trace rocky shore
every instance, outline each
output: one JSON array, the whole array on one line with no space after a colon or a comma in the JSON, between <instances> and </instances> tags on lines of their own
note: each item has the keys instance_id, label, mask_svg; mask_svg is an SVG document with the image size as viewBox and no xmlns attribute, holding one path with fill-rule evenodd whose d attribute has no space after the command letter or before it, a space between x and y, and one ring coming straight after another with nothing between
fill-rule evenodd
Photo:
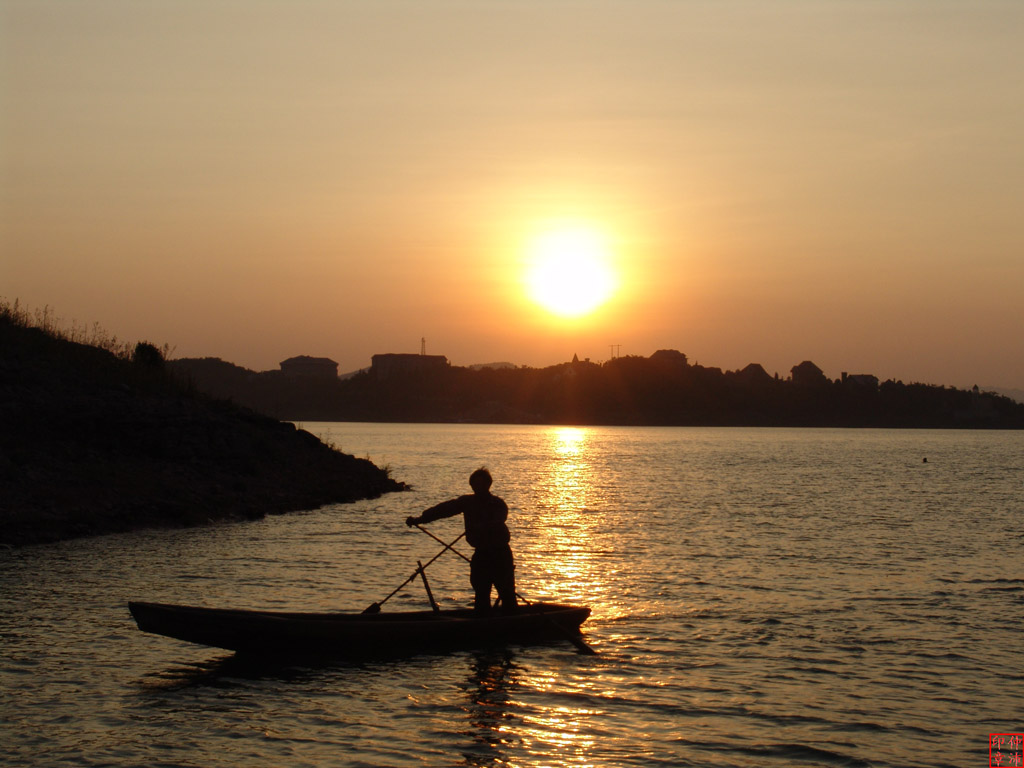
<instances>
[{"instance_id":1,"label":"rocky shore","mask_svg":"<svg viewBox=\"0 0 1024 768\"><path fill-rule=\"evenodd\" d=\"M242 520L377 496L406 487L369 461L336 451L302 429L200 394L168 372L157 349L140 343L132 355L119 356L102 349L72 342L0 314L0 546L16 546L149 527L181 527L221 520Z\"/></svg>"}]
</instances>

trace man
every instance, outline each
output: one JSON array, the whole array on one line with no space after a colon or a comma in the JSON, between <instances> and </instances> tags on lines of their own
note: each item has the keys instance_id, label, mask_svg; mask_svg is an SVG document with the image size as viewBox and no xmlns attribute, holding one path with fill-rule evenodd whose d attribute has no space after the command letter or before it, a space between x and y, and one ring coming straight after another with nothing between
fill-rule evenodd
<instances>
[{"instance_id":1,"label":"man","mask_svg":"<svg viewBox=\"0 0 1024 768\"><path fill-rule=\"evenodd\" d=\"M441 503L426 510L417 517L410 516L405 520L408 527L453 516L462 512L467 540L474 550L470 565L470 579L475 595L474 607L477 612L484 613L490 611L491 586L496 587L503 611L510 612L517 608L514 575L514 560L509 543L510 533L506 523L508 508L504 500L490 493L492 478L488 470L482 467L471 474L469 482L473 492Z\"/></svg>"}]
</instances>

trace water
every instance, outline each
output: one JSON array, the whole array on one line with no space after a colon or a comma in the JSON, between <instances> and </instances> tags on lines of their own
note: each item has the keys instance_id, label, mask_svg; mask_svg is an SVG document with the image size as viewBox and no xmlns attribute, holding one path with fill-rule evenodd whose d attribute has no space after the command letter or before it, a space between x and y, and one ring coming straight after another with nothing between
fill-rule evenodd
<instances>
[{"instance_id":1,"label":"water","mask_svg":"<svg viewBox=\"0 0 1024 768\"><path fill-rule=\"evenodd\" d=\"M1020 565L1024 508L1024 433L709 429L566 428L421 425L305 424L343 449L390 466L396 477L414 484L414 492L255 522L184 531L139 532L0 553L0 736L5 766L956 766L987 765L989 733L1024 732L1024 574ZM432 503L468 490L467 475L482 463L495 475L494 491L510 502L519 591L528 598L587 603L594 608L584 634L599 655L582 656L568 643L361 663L252 665L229 654L137 632L125 607L129 598L255 608L359 610L386 595L440 546L401 521ZM469 604L465 563L447 554L428 569L435 596L444 604ZM427 607L422 587L416 582L386 604L388 611ZM459 533L457 520L431 526L448 541Z\"/></svg>"}]
</instances>

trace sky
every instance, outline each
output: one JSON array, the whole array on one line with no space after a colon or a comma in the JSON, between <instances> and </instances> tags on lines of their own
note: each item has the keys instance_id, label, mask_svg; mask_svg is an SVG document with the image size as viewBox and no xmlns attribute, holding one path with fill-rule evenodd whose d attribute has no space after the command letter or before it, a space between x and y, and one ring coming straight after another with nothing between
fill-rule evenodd
<instances>
[{"instance_id":1,"label":"sky","mask_svg":"<svg viewBox=\"0 0 1024 768\"><path fill-rule=\"evenodd\" d=\"M217 357L260 371L296 354L330 357L343 373L366 367L378 352L444 354L455 366L500 361L540 367L570 360L681 350L695 363L734 370L755 362L784 377L806 359L837 379L843 371L914 383L1024 388L1024 2L924 0L715 0L270 1L270 0L0 1L0 298L48 308L70 325L98 324L121 339L167 344L175 357ZM613 285L606 300L589 313L567 319L535 303L527 278L546 234L573 230L596 240Z\"/></svg>"}]
</instances>

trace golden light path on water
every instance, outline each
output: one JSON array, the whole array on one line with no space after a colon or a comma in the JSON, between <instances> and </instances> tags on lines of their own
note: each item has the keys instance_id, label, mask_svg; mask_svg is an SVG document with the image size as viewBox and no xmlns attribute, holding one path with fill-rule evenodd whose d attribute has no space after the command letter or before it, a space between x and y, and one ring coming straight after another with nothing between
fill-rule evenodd
<instances>
[{"instance_id":1,"label":"golden light path on water","mask_svg":"<svg viewBox=\"0 0 1024 768\"><path fill-rule=\"evenodd\" d=\"M607 545L599 531L601 514L597 514L607 502L598 468L593 463L591 445L595 433L585 428L555 427L546 433L547 461L540 467L533 483L533 506L539 524L532 526L531 537L524 555L535 561L531 566L531 579L547 599L568 602L600 603L604 610L613 610L610 589L598 562L601 552Z\"/></svg>"}]
</instances>

